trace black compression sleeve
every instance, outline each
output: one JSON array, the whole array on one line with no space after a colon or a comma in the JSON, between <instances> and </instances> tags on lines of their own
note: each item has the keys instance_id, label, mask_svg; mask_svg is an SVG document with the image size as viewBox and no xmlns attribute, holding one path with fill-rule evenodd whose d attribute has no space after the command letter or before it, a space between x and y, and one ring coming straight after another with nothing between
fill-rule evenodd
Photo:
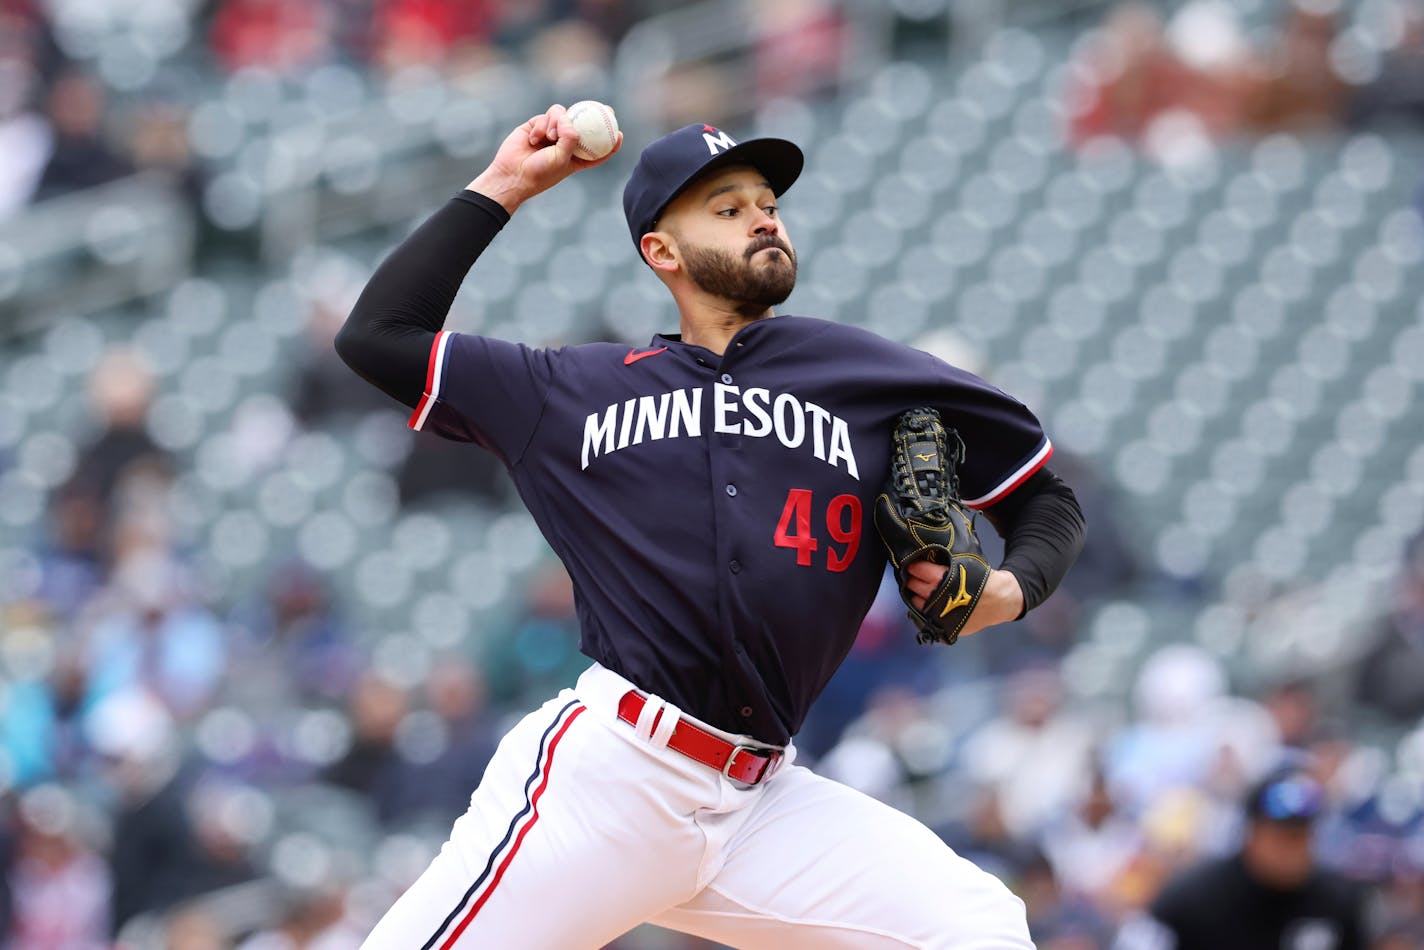
<instances>
[{"instance_id":1,"label":"black compression sleeve","mask_svg":"<svg viewBox=\"0 0 1424 950\"><path fill-rule=\"evenodd\" d=\"M338 354L355 372L405 405L415 407L423 394L428 360L434 334L442 328L455 297L471 266L509 219L509 214L494 199L466 190L447 202L398 246L375 271L334 341Z\"/></svg>"},{"instance_id":2,"label":"black compression sleeve","mask_svg":"<svg viewBox=\"0 0 1424 950\"><path fill-rule=\"evenodd\" d=\"M983 511L1005 541L1005 553L1000 569L1008 571L1018 580L1024 596L1024 613L1039 605L1056 589L1081 551L1085 534L1085 521L1076 497L1069 486L1047 468L1043 468L1001 502Z\"/></svg>"}]
</instances>

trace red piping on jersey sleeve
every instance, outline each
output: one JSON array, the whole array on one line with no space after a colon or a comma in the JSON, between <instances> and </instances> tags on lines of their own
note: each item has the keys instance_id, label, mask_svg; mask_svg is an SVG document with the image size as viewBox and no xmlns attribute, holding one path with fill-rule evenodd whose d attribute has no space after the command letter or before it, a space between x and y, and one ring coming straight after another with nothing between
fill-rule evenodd
<instances>
[{"instance_id":1,"label":"red piping on jersey sleeve","mask_svg":"<svg viewBox=\"0 0 1424 950\"><path fill-rule=\"evenodd\" d=\"M1043 444L1025 464L1012 473L995 488L981 497L963 502L967 507L978 509L987 507L1005 498L1027 480L1047 462L1053 453L1053 447L1050 441L1045 437Z\"/></svg>"},{"instance_id":2,"label":"red piping on jersey sleeve","mask_svg":"<svg viewBox=\"0 0 1424 950\"><path fill-rule=\"evenodd\" d=\"M427 375L424 392L408 421L407 426L418 431L422 428L430 410L438 397L444 362L446 340L451 331L442 330L436 334L431 346L427 368Z\"/></svg>"}]
</instances>

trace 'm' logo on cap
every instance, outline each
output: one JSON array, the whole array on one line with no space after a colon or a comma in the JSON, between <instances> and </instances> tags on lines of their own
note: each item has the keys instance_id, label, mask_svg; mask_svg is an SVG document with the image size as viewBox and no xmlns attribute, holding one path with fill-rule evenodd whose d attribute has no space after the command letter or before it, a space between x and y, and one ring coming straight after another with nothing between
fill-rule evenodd
<instances>
[{"instance_id":1,"label":"'m' logo on cap","mask_svg":"<svg viewBox=\"0 0 1424 950\"><path fill-rule=\"evenodd\" d=\"M703 125L703 137L709 149L709 153L714 156L723 151L729 150L737 144L728 134L709 125ZM716 133L715 138L712 133Z\"/></svg>"}]
</instances>

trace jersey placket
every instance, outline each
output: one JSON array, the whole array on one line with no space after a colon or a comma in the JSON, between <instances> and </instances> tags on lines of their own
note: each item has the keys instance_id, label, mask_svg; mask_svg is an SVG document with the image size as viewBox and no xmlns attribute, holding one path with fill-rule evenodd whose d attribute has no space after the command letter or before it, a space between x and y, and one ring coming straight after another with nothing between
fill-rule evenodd
<instances>
[{"instance_id":1,"label":"jersey placket","mask_svg":"<svg viewBox=\"0 0 1424 950\"><path fill-rule=\"evenodd\" d=\"M717 602L721 631L739 670L749 670L753 664L743 645L731 594L732 585L739 583L743 573L742 554L738 547L748 535L745 524L747 493L757 489L752 473L747 470L741 435L717 431L718 407L718 387L736 386L737 357L744 352L745 344L734 342L719 361L699 355L696 362L710 373L704 403L709 476L716 489L713 530L715 555L718 564ZM728 701L746 731L751 732L750 722L758 712L753 699L742 690L746 676L730 677Z\"/></svg>"}]
</instances>

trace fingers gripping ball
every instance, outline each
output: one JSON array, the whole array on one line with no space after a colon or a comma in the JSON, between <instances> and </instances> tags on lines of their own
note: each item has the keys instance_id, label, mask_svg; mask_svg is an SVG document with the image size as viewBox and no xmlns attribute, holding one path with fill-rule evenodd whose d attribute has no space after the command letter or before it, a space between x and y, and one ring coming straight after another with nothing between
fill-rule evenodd
<instances>
[{"instance_id":1,"label":"fingers gripping ball","mask_svg":"<svg viewBox=\"0 0 1424 950\"><path fill-rule=\"evenodd\" d=\"M588 160L597 160L609 154L617 144L619 129L615 113L609 105L593 100L585 100L574 103L567 111L567 116L579 134L579 142L573 154Z\"/></svg>"},{"instance_id":2,"label":"fingers gripping ball","mask_svg":"<svg viewBox=\"0 0 1424 950\"><path fill-rule=\"evenodd\" d=\"M896 573L901 594L918 629L918 642L954 644L980 598L991 572L974 530L973 515L959 502L958 469L964 454L963 442L954 430L945 428L936 410L924 408L908 411L898 419L893 435L890 480L875 504L874 521ZM923 559L949 568L920 609L915 606L908 585L908 565Z\"/></svg>"}]
</instances>

